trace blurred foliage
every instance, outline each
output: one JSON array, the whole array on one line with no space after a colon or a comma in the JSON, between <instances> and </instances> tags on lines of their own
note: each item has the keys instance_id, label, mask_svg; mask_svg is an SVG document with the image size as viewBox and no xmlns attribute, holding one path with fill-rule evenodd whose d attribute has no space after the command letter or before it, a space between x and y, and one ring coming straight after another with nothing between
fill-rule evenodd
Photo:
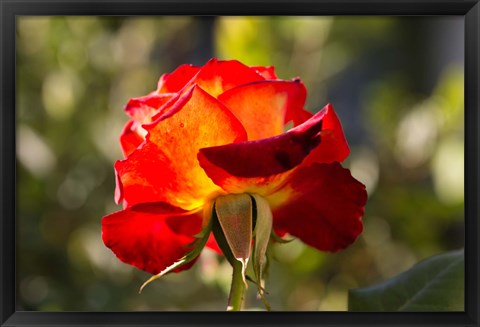
<instances>
[{"instance_id":1,"label":"blurred foliage","mask_svg":"<svg viewBox=\"0 0 480 327\"><path fill-rule=\"evenodd\" d=\"M445 253L431 257L416 264L410 269L380 284L371 287L349 290L349 296L348 307L349 311L390 312L394 311L417 312L425 311L429 312L436 311L464 311L465 286L464 281L465 270L464 251L460 250Z\"/></svg>"},{"instance_id":2,"label":"blurred foliage","mask_svg":"<svg viewBox=\"0 0 480 327\"><path fill-rule=\"evenodd\" d=\"M153 90L160 75L184 63L203 64L211 57L239 60L249 65L273 65L281 78L301 77L309 90L306 108L314 113L330 101L341 119L352 153L345 163L355 177L367 186L369 198L364 219L364 232L352 246L336 254L320 253L297 240L271 248L267 297L274 310L347 310L347 289L371 285L406 270L419 260L434 254L464 247L463 157L463 21L457 17L406 17L400 18L360 17L171 17L132 18L126 17L18 17L17 23L17 133L18 309L48 311L225 310L232 268L212 252L205 252L191 270L178 274L170 274L150 285L139 296L138 288L150 275L120 262L102 243L100 221L102 216L120 209L113 201L114 181L113 162L121 157L118 137L127 119L122 110L128 99L144 95ZM262 308L252 284L248 291L247 308Z\"/></svg>"}]
</instances>

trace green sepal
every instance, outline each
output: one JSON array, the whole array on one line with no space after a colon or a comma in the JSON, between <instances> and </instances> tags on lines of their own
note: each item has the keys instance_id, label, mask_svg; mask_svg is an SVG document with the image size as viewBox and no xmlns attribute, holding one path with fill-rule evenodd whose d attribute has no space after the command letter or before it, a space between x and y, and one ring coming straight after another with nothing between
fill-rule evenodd
<instances>
[{"instance_id":1,"label":"green sepal","mask_svg":"<svg viewBox=\"0 0 480 327\"><path fill-rule=\"evenodd\" d=\"M227 241L224 235L219 222L218 223L218 218L215 212L215 210L213 210L211 219L212 221L212 232L216 241L217 244L225 257L233 267L233 266L237 260L235 258L232 253L230 249Z\"/></svg>"},{"instance_id":2,"label":"green sepal","mask_svg":"<svg viewBox=\"0 0 480 327\"><path fill-rule=\"evenodd\" d=\"M209 231L207 228L203 228L200 232L194 235L195 238L198 239L203 239L207 233L208 236L209 235L211 231L211 227ZM194 243L198 240L196 240L191 243Z\"/></svg>"},{"instance_id":3,"label":"green sepal","mask_svg":"<svg viewBox=\"0 0 480 327\"><path fill-rule=\"evenodd\" d=\"M153 276L146 281L139 289L139 293L141 293L145 286L151 282L161 277L169 272L186 264L190 262L196 258L201 252L205 246L209 237L210 233L212 230L212 222L210 221L207 226L206 225L200 233L204 235L190 244L195 247L186 254L182 258L171 265L167 267L158 274Z\"/></svg>"},{"instance_id":4,"label":"green sepal","mask_svg":"<svg viewBox=\"0 0 480 327\"><path fill-rule=\"evenodd\" d=\"M216 198L214 206L217 218L222 231L229 248L234 258L241 263L241 273L245 286L247 287L245 276L247 265L251 255L252 233L252 224L253 206L251 197L247 194L229 194Z\"/></svg>"},{"instance_id":5,"label":"green sepal","mask_svg":"<svg viewBox=\"0 0 480 327\"><path fill-rule=\"evenodd\" d=\"M251 194L255 204L256 212L256 224L253 232L255 243L254 241L253 258L253 267L256 279L257 280L258 292L265 304L264 291L264 285L265 281L264 276L264 269L267 262L266 253L272 230L272 213L268 202L262 197L256 194Z\"/></svg>"}]
</instances>

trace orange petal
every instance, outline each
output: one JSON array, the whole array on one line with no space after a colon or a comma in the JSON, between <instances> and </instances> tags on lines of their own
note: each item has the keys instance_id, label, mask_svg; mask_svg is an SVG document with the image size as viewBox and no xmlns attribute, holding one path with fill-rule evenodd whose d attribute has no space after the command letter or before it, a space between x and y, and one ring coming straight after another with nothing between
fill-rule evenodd
<instances>
[{"instance_id":1,"label":"orange petal","mask_svg":"<svg viewBox=\"0 0 480 327\"><path fill-rule=\"evenodd\" d=\"M214 58L210 60L202 67L198 73L189 83L189 85L193 84L197 84L204 90L211 95L215 97L224 92L236 86L256 81L264 80L263 76L261 75L255 70L235 60L224 61L220 61Z\"/></svg>"},{"instance_id":2,"label":"orange petal","mask_svg":"<svg viewBox=\"0 0 480 327\"><path fill-rule=\"evenodd\" d=\"M172 212L168 211L169 206L161 203L148 203L134 206L103 217L102 222L102 238L106 246L110 248L120 260L152 274L156 274L180 259L192 248L187 246L195 240L194 235L200 232L202 219L198 214L190 214L177 209ZM175 270L176 272L187 269L194 263L192 262Z\"/></svg>"},{"instance_id":3,"label":"orange petal","mask_svg":"<svg viewBox=\"0 0 480 327\"><path fill-rule=\"evenodd\" d=\"M131 154L124 160L116 162L115 166L119 179L117 185L118 192L122 192L122 196L116 197L124 199L124 205L128 207L137 203L148 202L166 202L183 209L190 210L201 207L212 193L220 190L205 173L198 163L197 154L200 148L242 141L246 140L246 133L243 127L233 114L214 98L210 96L198 86L194 86L179 99L173 108L163 116L152 124L143 126L148 132L145 143Z\"/></svg>"},{"instance_id":4,"label":"orange petal","mask_svg":"<svg viewBox=\"0 0 480 327\"><path fill-rule=\"evenodd\" d=\"M287 232L299 238L307 244L323 251L336 252L348 246L356 239L363 229L361 219L363 215L367 197L365 186L352 177L348 169L343 169L339 163L330 164L315 164L311 166L298 168L291 174L285 184L279 191L267 198L272 206L273 212L273 227L281 234Z\"/></svg>"},{"instance_id":5,"label":"orange petal","mask_svg":"<svg viewBox=\"0 0 480 327\"><path fill-rule=\"evenodd\" d=\"M157 94L155 91L146 96L137 98L130 99L125 108L126 113L133 118L125 126L120 137L120 144L125 158L136 149L145 139L147 132L142 126L142 124L147 124L152 122L152 117L155 116L164 105L176 95L174 94Z\"/></svg>"},{"instance_id":6,"label":"orange petal","mask_svg":"<svg viewBox=\"0 0 480 327\"><path fill-rule=\"evenodd\" d=\"M247 132L249 140L255 140L269 137L281 134L284 130L284 124L287 122L286 117L296 117L303 114L303 108L306 98L306 90L303 83L290 81L261 81L247 84L236 87L225 92L218 96L218 100L225 104L236 116L242 123Z\"/></svg>"},{"instance_id":7,"label":"orange petal","mask_svg":"<svg viewBox=\"0 0 480 327\"><path fill-rule=\"evenodd\" d=\"M185 64L180 66L176 70L171 73L162 75L158 82L157 93L175 93L179 91L196 75L201 68L196 66Z\"/></svg>"}]
</instances>

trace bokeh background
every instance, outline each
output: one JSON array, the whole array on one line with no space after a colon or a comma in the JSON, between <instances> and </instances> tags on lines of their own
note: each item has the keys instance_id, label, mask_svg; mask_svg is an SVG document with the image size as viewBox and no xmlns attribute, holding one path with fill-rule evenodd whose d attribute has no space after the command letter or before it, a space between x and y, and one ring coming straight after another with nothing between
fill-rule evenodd
<instances>
[{"instance_id":1,"label":"bokeh background","mask_svg":"<svg viewBox=\"0 0 480 327\"><path fill-rule=\"evenodd\" d=\"M129 99L144 95L155 89L158 77L184 63L203 65L209 58L237 59L248 65L274 65L279 78L288 79L299 76L309 90L307 108L314 113L330 101L341 119L352 152L344 164L367 187L369 198L364 219L364 232L352 246L337 254L321 253L297 241L275 246L271 253L268 300L274 310L347 310L347 289L372 285L406 270L419 260L448 250L462 248L464 243L464 198L463 194L464 130L463 126L464 28L462 17L439 17L17 17L17 224L18 230L17 263L18 298L17 310L52 311L225 310L231 274L228 262L205 250L200 261L191 270L178 274L170 274L150 285L139 296L138 288L150 275L117 260L101 241L101 217L122 208L114 204L114 160L121 158L118 137L127 118L122 109ZM251 285L246 303L249 308L263 308Z\"/></svg>"}]
</instances>

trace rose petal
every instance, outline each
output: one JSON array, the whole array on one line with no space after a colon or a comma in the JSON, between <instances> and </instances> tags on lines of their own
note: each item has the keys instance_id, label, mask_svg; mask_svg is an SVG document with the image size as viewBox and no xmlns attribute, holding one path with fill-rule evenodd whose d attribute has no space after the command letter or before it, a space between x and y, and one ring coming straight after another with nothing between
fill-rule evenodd
<instances>
[{"instance_id":1,"label":"rose petal","mask_svg":"<svg viewBox=\"0 0 480 327\"><path fill-rule=\"evenodd\" d=\"M218 96L218 100L225 104L236 116L242 123L247 132L249 140L255 140L274 136L283 133L285 123L289 121L285 117L296 117L303 114L303 108L306 98L306 90L302 82L282 81L261 81L247 84L236 87L225 92Z\"/></svg>"},{"instance_id":2,"label":"rose petal","mask_svg":"<svg viewBox=\"0 0 480 327\"><path fill-rule=\"evenodd\" d=\"M136 149L145 139L147 132L142 126L142 124L147 124L152 122L152 118L156 115L165 104L175 96L175 94L158 94L153 92L148 95L143 97L130 99L125 108L126 113L133 118L133 119L126 123L120 137L120 144L125 158Z\"/></svg>"},{"instance_id":3,"label":"rose petal","mask_svg":"<svg viewBox=\"0 0 480 327\"><path fill-rule=\"evenodd\" d=\"M322 128L321 138L322 140L320 146L315 149L308 155L303 164L305 165L309 165L316 162L321 163L343 162L350 152L348 144L344 134L342 126L331 105L327 103L327 113L324 118Z\"/></svg>"},{"instance_id":4,"label":"rose petal","mask_svg":"<svg viewBox=\"0 0 480 327\"><path fill-rule=\"evenodd\" d=\"M210 178L218 185L228 193L247 192L254 192L263 195L267 195L284 181L288 174L289 170L299 165L312 149L321 146L323 118L330 112L325 108L310 118L307 122L292 129L281 135L264 139L220 146L200 149L198 156L200 164Z\"/></svg>"},{"instance_id":5,"label":"rose petal","mask_svg":"<svg viewBox=\"0 0 480 327\"><path fill-rule=\"evenodd\" d=\"M139 146L144 142L144 135L140 133L143 129L136 121L131 120L126 123L120 136L120 140L121 148L125 158L135 150Z\"/></svg>"},{"instance_id":6,"label":"rose petal","mask_svg":"<svg viewBox=\"0 0 480 327\"><path fill-rule=\"evenodd\" d=\"M298 111L294 117L292 117L293 125L296 126L297 126L303 123L309 119L314 115L308 111L304 110L300 110L302 111Z\"/></svg>"},{"instance_id":7,"label":"rose petal","mask_svg":"<svg viewBox=\"0 0 480 327\"><path fill-rule=\"evenodd\" d=\"M207 241L206 246L213 251L220 255L223 255L223 253L215 239L214 235L212 233Z\"/></svg>"},{"instance_id":8,"label":"rose petal","mask_svg":"<svg viewBox=\"0 0 480 327\"><path fill-rule=\"evenodd\" d=\"M367 197L365 186L352 177L349 170L342 168L338 162L330 164L315 164L297 169L291 174L283 188L267 199L271 203L273 210L273 226L280 234L286 232L299 238L307 244L323 251L336 252L348 246L356 239L363 229L361 219L363 215Z\"/></svg>"},{"instance_id":9,"label":"rose petal","mask_svg":"<svg viewBox=\"0 0 480 327\"><path fill-rule=\"evenodd\" d=\"M152 92L146 96L135 98L130 99L125 108L126 113L134 119L142 124L151 123L151 119L166 102L172 98L176 94L157 94L156 92Z\"/></svg>"},{"instance_id":10,"label":"rose petal","mask_svg":"<svg viewBox=\"0 0 480 327\"><path fill-rule=\"evenodd\" d=\"M216 97L220 94L236 86L256 81L264 80L263 76L258 73L254 70L236 60L222 61L213 58L206 63L200 70L196 76L188 84L196 84L212 96Z\"/></svg>"},{"instance_id":11,"label":"rose petal","mask_svg":"<svg viewBox=\"0 0 480 327\"><path fill-rule=\"evenodd\" d=\"M156 274L180 259L193 248L187 246L195 240L194 235L200 232L202 219L198 214L179 213L167 214L163 204L150 203L131 207L103 217L102 222L102 238L105 245L111 249L120 260L152 274ZM194 262L181 267L175 271L187 270Z\"/></svg>"},{"instance_id":12,"label":"rose petal","mask_svg":"<svg viewBox=\"0 0 480 327\"><path fill-rule=\"evenodd\" d=\"M199 158L201 165L207 160L212 164L224 170L232 175L240 177L257 177L274 175L291 169L300 164L312 149L319 145L321 138L319 133L322 129L322 121L327 111L323 110L304 123L280 135L260 140L242 142L200 149ZM207 169L207 174L211 175Z\"/></svg>"},{"instance_id":13,"label":"rose petal","mask_svg":"<svg viewBox=\"0 0 480 327\"><path fill-rule=\"evenodd\" d=\"M263 67L265 66L251 66L250 68L254 69L266 79L269 80L273 80L278 79L275 73L275 70L273 66Z\"/></svg>"},{"instance_id":14,"label":"rose petal","mask_svg":"<svg viewBox=\"0 0 480 327\"><path fill-rule=\"evenodd\" d=\"M205 173L199 165L196 156L200 148L242 141L246 140L246 133L243 127L231 112L214 98L195 85L175 105L171 110L158 120L151 124L142 126L149 132L145 143L129 155L127 159L116 162L115 167L119 177L117 187L123 194L124 206L128 206L144 202L166 202L178 207L189 210L201 207L212 193L220 190Z\"/></svg>"},{"instance_id":15,"label":"rose petal","mask_svg":"<svg viewBox=\"0 0 480 327\"><path fill-rule=\"evenodd\" d=\"M201 68L196 66L185 64L180 66L176 70L171 73L162 75L158 82L157 93L175 93L179 91L196 75Z\"/></svg>"},{"instance_id":16,"label":"rose petal","mask_svg":"<svg viewBox=\"0 0 480 327\"><path fill-rule=\"evenodd\" d=\"M114 198L116 203L118 204L123 201L123 186L119 177L116 169L114 169L116 186L114 194Z\"/></svg>"}]
</instances>

